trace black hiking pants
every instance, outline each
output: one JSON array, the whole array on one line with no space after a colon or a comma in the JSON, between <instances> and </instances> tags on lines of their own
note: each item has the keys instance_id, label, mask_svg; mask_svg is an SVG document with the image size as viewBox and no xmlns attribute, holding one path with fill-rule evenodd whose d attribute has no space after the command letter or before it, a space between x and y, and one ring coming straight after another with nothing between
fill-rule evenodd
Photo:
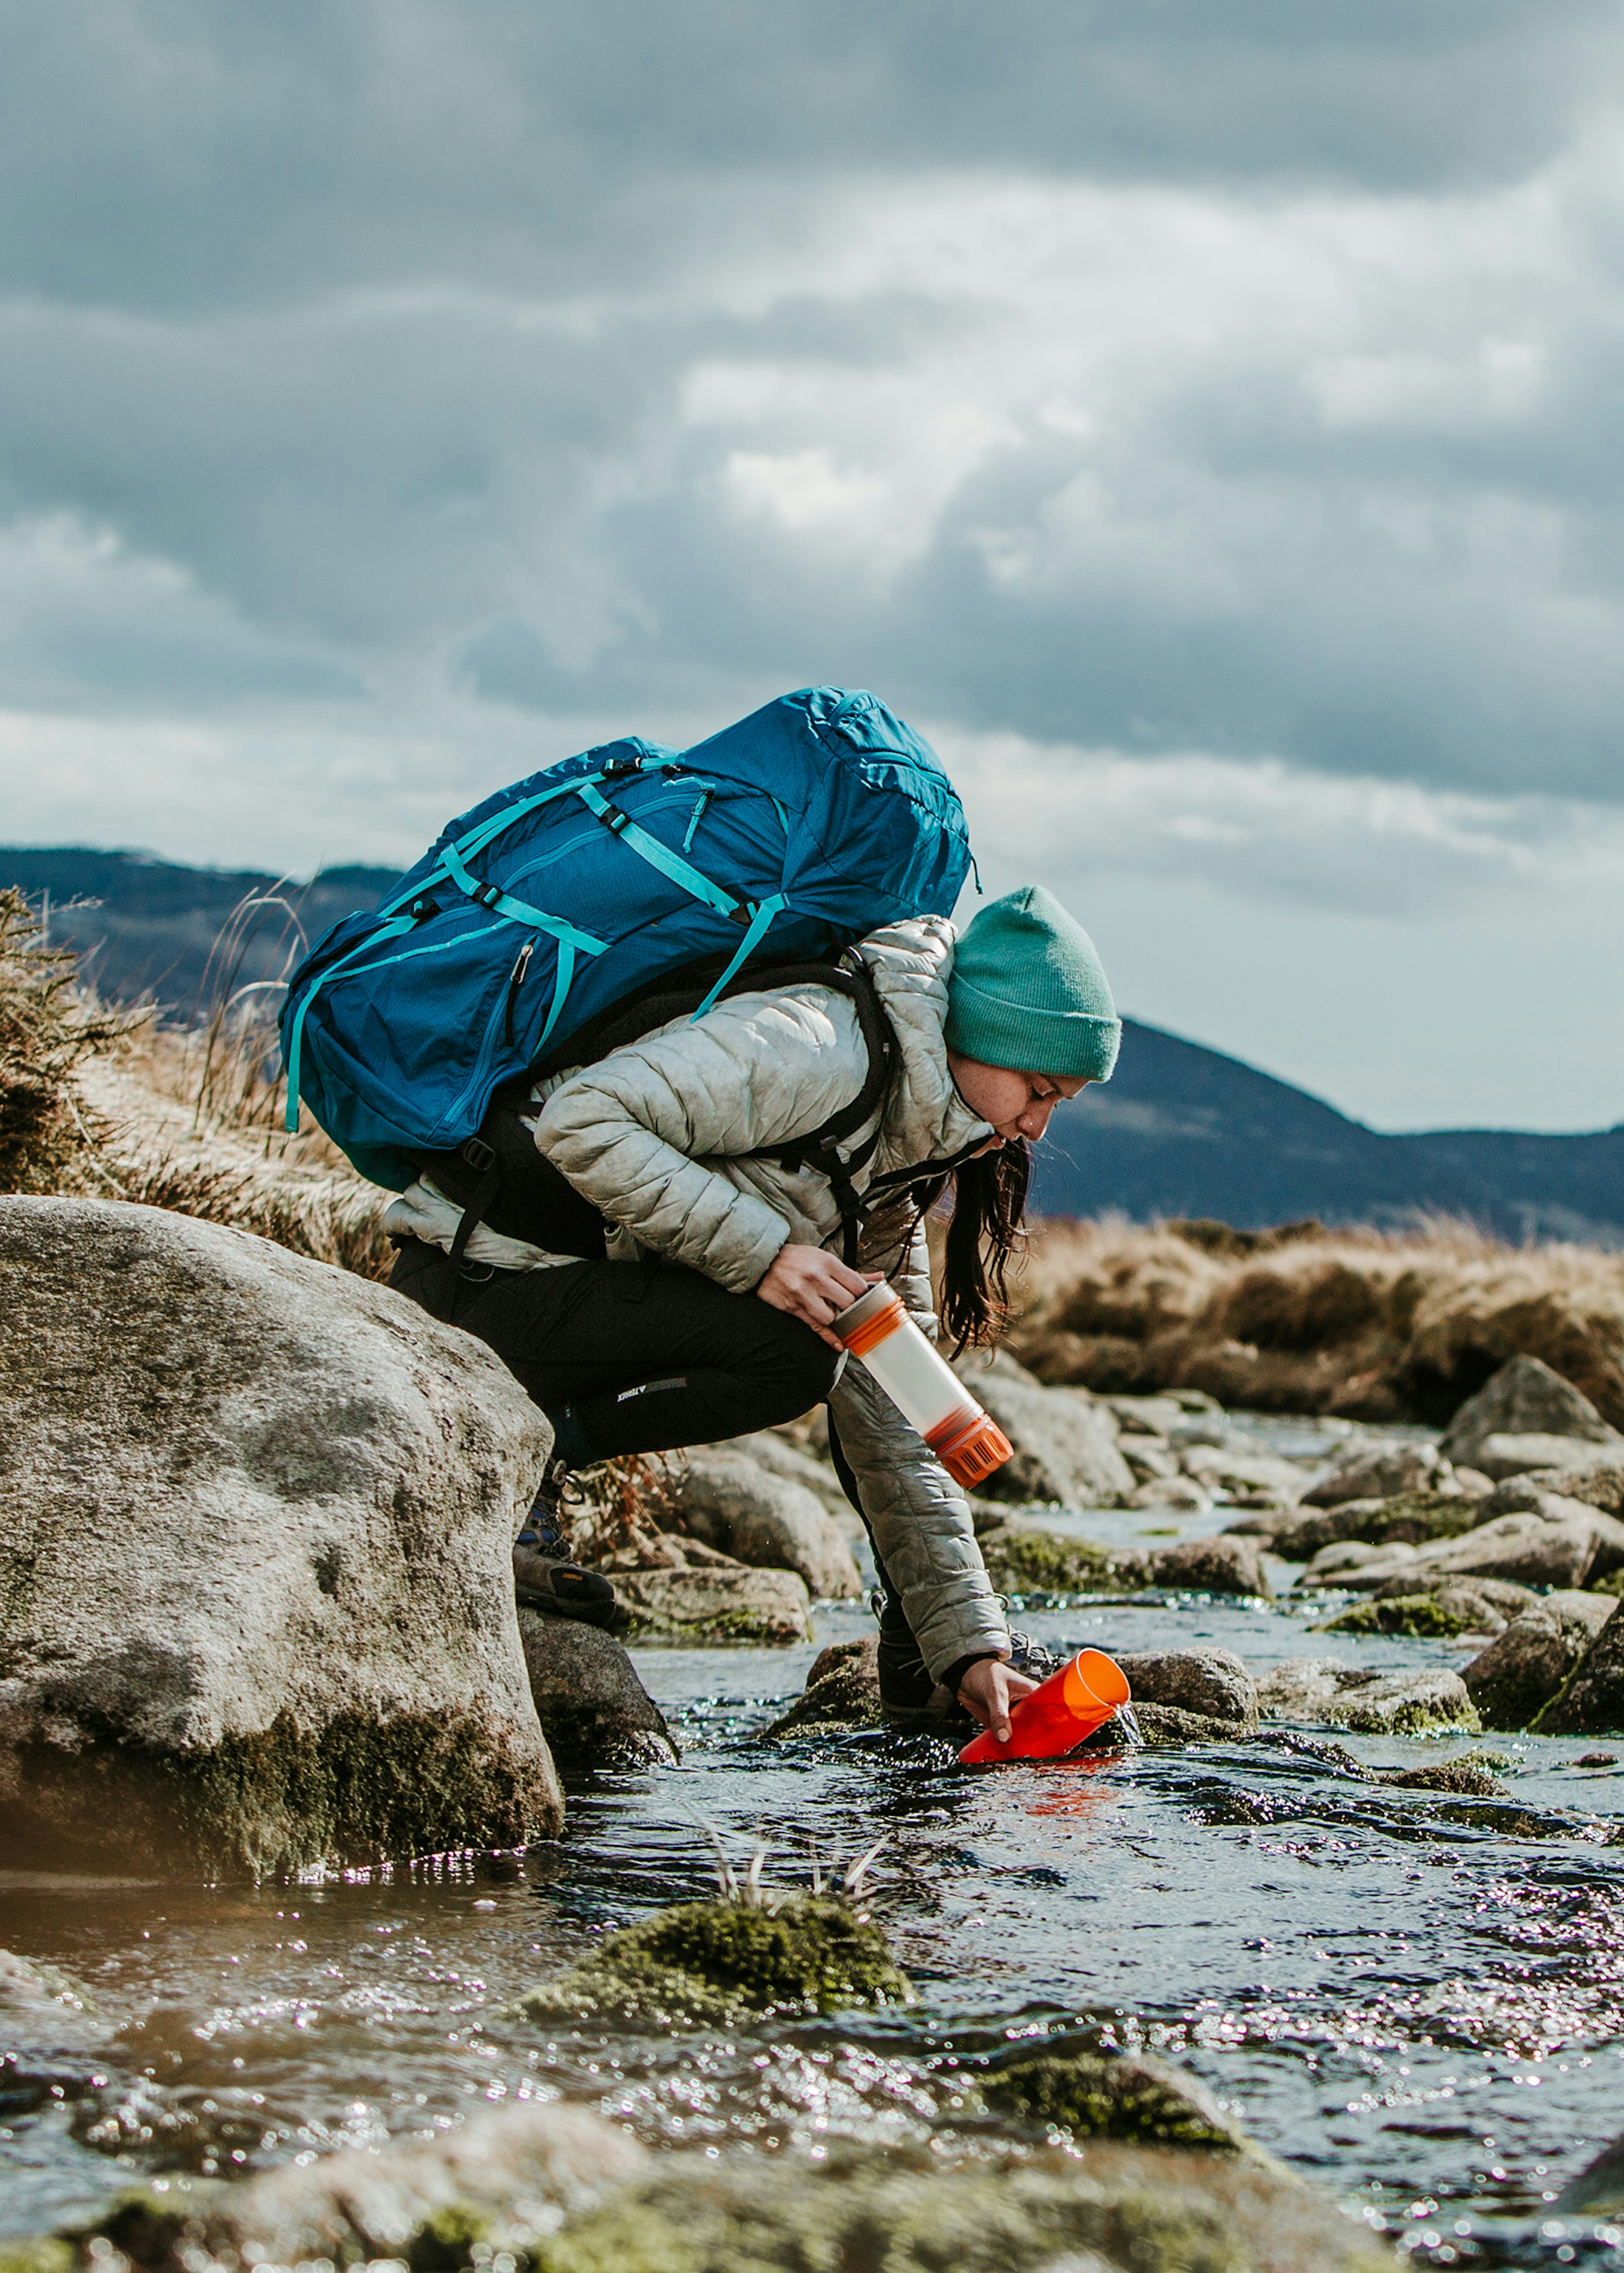
<instances>
[{"instance_id":1,"label":"black hiking pants","mask_svg":"<svg viewBox=\"0 0 1624 2273\"><path fill-rule=\"evenodd\" d=\"M735 1294L682 1266L647 1261L633 1264L587 1261L523 1272L466 1263L457 1279L452 1322L487 1343L553 1422L559 1452L576 1467L617 1454L654 1452L715 1442L790 1421L828 1398L839 1357L809 1327L752 1294ZM877 1549L873 1557L882 1591L879 1614L882 1689L895 1702L923 1702L933 1685ZM389 1283L439 1317L445 1314L448 1258L440 1248L409 1239L402 1243ZM855 1478L831 1424L830 1449L842 1488L859 1515L863 1513Z\"/></svg>"}]
</instances>

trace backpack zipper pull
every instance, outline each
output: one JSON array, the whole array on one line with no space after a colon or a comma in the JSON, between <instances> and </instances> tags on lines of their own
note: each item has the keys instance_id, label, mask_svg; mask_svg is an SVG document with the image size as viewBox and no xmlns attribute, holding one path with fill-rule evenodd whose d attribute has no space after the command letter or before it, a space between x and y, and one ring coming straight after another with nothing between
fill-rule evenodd
<instances>
[{"instance_id":1,"label":"backpack zipper pull","mask_svg":"<svg viewBox=\"0 0 1624 2273\"><path fill-rule=\"evenodd\" d=\"M533 951L534 942L528 940L521 948L512 971L508 984L504 1028L505 1043L511 1046L515 1039L514 1026L516 998Z\"/></svg>"}]
</instances>

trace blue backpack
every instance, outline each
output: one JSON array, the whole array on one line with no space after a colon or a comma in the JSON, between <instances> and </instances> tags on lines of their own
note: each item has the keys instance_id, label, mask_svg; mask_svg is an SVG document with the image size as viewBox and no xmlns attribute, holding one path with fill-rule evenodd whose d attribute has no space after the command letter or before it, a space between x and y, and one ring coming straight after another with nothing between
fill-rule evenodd
<instances>
[{"instance_id":1,"label":"blue backpack","mask_svg":"<svg viewBox=\"0 0 1624 2273\"><path fill-rule=\"evenodd\" d=\"M931 747L869 693L819 686L786 695L685 753L628 738L566 760L492 796L453 823L378 911L341 919L293 974L280 1020L291 1130L302 1099L363 1176L396 1190L414 1181L423 1154L454 1152L478 1132L495 1092L605 1022L605 1012L674 972L703 974L696 1017L738 982L745 966L813 961L891 921L952 910L971 860L963 814L953 786Z\"/></svg>"}]
</instances>

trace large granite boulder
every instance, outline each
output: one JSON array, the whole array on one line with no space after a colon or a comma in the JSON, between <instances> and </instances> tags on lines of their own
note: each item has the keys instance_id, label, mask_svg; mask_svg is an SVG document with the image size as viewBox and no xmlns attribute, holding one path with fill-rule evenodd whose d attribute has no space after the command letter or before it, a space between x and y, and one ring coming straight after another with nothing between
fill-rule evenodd
<instances>
[{"instance_id":1,"label":"large granite boulder","mask_svg":"<svg viewBox=\"0 0 1624 2273\"><path fill-rule=\"evenodd\" d=\"M754 1568L794 1571L815 1598L856 1600L862 1592L861 1579L846 1537L821 1501L805 1484L785 1474L774 1474L732 1445L692 1450L675 1470L671 1486L672 1519L680 1531Z\"/></svg>"},{"instance_id":2,"label":"large granite boulder","mask_svg":"<svg viewBox=\"0 0 1624 2273\"><path fill-rule=\"evenodd\" d=\"M1440 1444L1441 1455L1456 1464L1483 1469L1480 1453L1486 1440L1495 1435L1538 1435L1601 1444L1623 1442L1582 1392L1538 1358L1522 1354L1502 1365L1480 1391L1458 1408Z\"/></svg>"},{"instance_id":3,"label":"large granite boulder","mask_svg":"<svg viewBox=\"0 0 1624 2273\"><path fill-rule=\"evenodd\" d=\"M1049 1503L1074 1508L1118 1505L1135 1489L1135 1477L1116 1445L1116 1417L1096 1405L1086 1392L1072 1388L1046 1388L1004 1352L972 1352L959 1359L956 1369L971 1392L1004 1431L1014 1448L1014 1458L979 1486L984 1497L1007 1503Z\"/></svg>"},{"instance_id":4,"label":"large granite boulder","mask_svg":"<svg viewBox=\"0 0 1624 2273\"><path fill-rule=\"evenodd\" d=\"M560 1767L589 1770L637 1768L675 1764L677 1753L662 1714L643 1686L622 1643L612 1634L580 1622L521 1608L519 1613L520 1637L534 1703L554 1759Z\"/></svg>"},{"instance_id":5,"label":"large granite boulder","mask_svg":"<svg viewBox=\"0 0 1624 2273\"><path fill-rule=\"evenodd\" d=\"M1149 1566L1149 1584L1171 1591L1229 1594L1269 1600L1274 1593L1263 1563L1264 1544L1254 1537L1224 1534L1186 1539L1150 1553Z\"/></svg>"},{"instance_id":6,"label":"large granite boulder","mask_svg":"<svg viewBox=\"0 0 1624 2273\"><path fill-rule=\"evenodd\" d=\"M1423 1489L1381 1497L1350 1498L1298 1517L1272 1531L1271 1550L1289 1561L1308 1561L1330 1544L1349 1540L1377 1544L1396 1542L1411 1544L1461 1535L1478 1524L1480 1504L1460 1495Z\"/></svg>"},{"instance_id":7,"label":"large granite boulder","mask_svg":"<svg viewBox=\"0 0 1624 2273\"><path fill-rule=\"evenodd\" d=\"M32 1864L88 1855L186 1872L263 1872L470 1846L512 1846L560 1829L562 1793L532 1704L514 1608L510 1545L550 1446L547 1422L490 1350L388 1290L243 1233L154 1209L94 1200L0 1197L0 1855Z\"/></svg>"},{"instance_id":8,"label":"large granite boulder","mask_svg":"<svg viewBox=\"0 0 1624 2273\"><path fill-rule=\"evenodd\" d=\"M1567 1684L1538 1716L1535 1726L1544 1734L1624 1734L1624 1604L1615 1604L1587 1652L1582 1656Z\"/></svg>"},{"instance_id":9,"label":"large granite boulder","mask_svg":"<svg viewBox=\"0 0 1624 2273\"><path fill-rule=\"evenodd\" d=\"M1486 1727L1508 1729L1525 1729L1555 1696L1613 1612L1612 1599L1579 1591L1558 1590L1531 1602L1462 1669L1462 1677Z\"/></svg>"}]
</instances>

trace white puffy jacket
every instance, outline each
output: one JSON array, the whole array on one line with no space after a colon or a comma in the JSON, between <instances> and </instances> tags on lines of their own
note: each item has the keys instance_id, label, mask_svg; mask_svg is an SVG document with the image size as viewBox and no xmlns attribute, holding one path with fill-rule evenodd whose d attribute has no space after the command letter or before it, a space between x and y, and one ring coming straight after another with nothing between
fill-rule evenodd
<instances>
[{"instance_id":1,"label":"white puffy jacket","mask_svg":"<svg viewBox=\"0 0 1624 2273\"><path fill-rule=\"evenodd\" d=\"M839 1249L840 1214L828 1181L812 1168L792 1174L777 1161L741 1157L810 1133L853 1099L868 1072L868 1054L852 1004L838 991L812 983L730 997L697 1021L684 1019L546 1085L534 1127L537 1145L623 1235L610 1253L654 1252L742 1294L753 1289L787 1240ZM878 1128L878 1144L854 1183L872 1199L859 1264L884 1272L926 1332L936 1333L925 1243L914 1201L900 1187L887 1202L885 1182L931 1162L955 1160L992 1132L961 1100L947 1070L944 1031L954 931L946 919L928 918L888 926L862 945L898 1041L896 1071L879 1113L842 1148L857 1152ZM1006 1622L985 1575L964 1496L859 1363L848 1363L831 1397L831 1411L879 1549L928 1667L938 1677L968 1654L1008 1651ZM460 1212L422 1183L391 1207L385 1227L449 1247ZM469 1245L469 1257L518 1269L566 1260L483 1230Z\"/></svg>"}]
</instances>

